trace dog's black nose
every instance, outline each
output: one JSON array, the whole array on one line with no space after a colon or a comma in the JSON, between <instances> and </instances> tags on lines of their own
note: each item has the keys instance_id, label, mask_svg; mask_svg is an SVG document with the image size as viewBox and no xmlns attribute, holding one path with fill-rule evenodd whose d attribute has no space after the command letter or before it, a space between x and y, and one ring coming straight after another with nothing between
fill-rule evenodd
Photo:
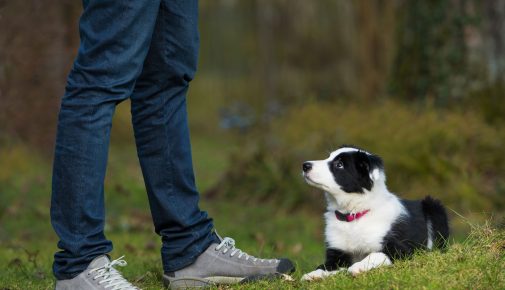
<instances>
[{"instance_id":1,"label":"dog's black nose","mask_svg":"<svg viewBox=\"0 0 505 290\"><path fill-rule=\"evenodd\" d=\"M304 162L302 166L303 171L306 172L310 171L312 168L312 163L310 162Z\"/></svg>"}]
</instances>

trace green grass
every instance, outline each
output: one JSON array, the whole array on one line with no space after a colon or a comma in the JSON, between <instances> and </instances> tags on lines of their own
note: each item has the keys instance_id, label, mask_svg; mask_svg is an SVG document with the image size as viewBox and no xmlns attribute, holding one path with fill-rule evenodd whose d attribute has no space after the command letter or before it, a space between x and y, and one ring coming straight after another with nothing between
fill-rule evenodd
<instances>
[{"instance_id":1,"label":"green grass","mask_svg":"<svg viewBox=\"0 0 505 290\"><path fill-rule=\"evenodd\" d=\"M229 287L233 289L347 289L370 288L380 289L391 288L437 289L441 288L458 289L505 289L505 233L488 225L474 226L470 236L465 240L452 241L447 253L434 252L418 254L410 260L398 262L393 267L377 269L355 278L343 273L321 282L309 283L298 281L302 274L312 270L324 259L323 222L318 211L303 209L288 209L271 201L251 205L228 199L203 199L201 205L215 220L216 227L221 235L235 238L240 249L257 256L273 257L284 256L296 261L297 269L293 276L297 282L272 281ZM0 140L0 192L0 289L54 289L54 279L51 272L52 256L55 252L57 239L49 223L50 173L49 162L37 156L32 149L19 144ZM153 230L141 174L132 142L125 142L115 134L113 139L106 182L107 221L105 235L114 242L113 259L125 254L128 266L121 269L125 276L143 289L161 289L161 267L159 251L160 241ZM227 136L198 134L192 139L196 173L202 193L211 187L228 166L228 154L231 149ZM462 223L463 219L455 218L454 222ZM324 199L320 196L321 206Z\"/></svg>"},{"instance_id":2,"label":"green grass","mask_svg":"<svg viewBox=\"0 0 505 290\"><path fill-rule=\"evenodd\" d=\"M319 219L303 212L295 214L276 210L275 206L269 205L258 211L251 208L244 210L232 204L220 203L207 209L216 217L216 223L223 234L231 235L239 241L240 247L252 254L263 256L286 256L296 261L298 269L294 274L296 282L270 281L230 287L236 289L357 289L361 288L388 289L502 289L505 285L505 235L503 231L499 231L486 226L475 228L469 238L462 242L453 242L446 253L437 252L419 253L410 260L395 263L393 267L377 269L354 278L344 273L320 282L297 282L303 273L312 270L315 265L322 261L321 223ZM49 235L27 239L20 237L2 242L0 256L2 278L0 282L4 289L53 289L53 279L50 272L51 257L54 250L55 238ZM129 264L123 271L124 275L144 289L161 289L160 265L158 250L158 240L150 229L124 230L117 229L106 233L116 244L111 256L116 257L125 254Z\"/></svg>"}]
</instances>

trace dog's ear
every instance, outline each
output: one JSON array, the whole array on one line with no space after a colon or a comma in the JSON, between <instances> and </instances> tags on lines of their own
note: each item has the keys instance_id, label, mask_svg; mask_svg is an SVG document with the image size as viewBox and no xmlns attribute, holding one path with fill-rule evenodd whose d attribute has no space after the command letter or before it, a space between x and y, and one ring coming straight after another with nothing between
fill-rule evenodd
<instances>
[{"instance_id":1,"label":"dog's ear","mask_svg":"<svg viewBox=\"0 0 505 290\"><path fill-rule=\"evenodd\" d=\"M363 152L358 152L357 157L357 170L361 178L361 182L362 186L368 190L371 190L374 182L380 178L380 172L383 168L383 163L380 157L376 156L377 155L370 154Z\"/></svg>"},{"instance_id":2,"label":"dog's ear","mask_svg":"<svg viewBox=\"0 0 505 290\"><path fill-rule=\"evenodd\" d=\"M362 151L358 151L355 155L355 164L356 170L358 174L358 179L361 187L366 189L370 191L373 185L373 181L370 176L371 168L372 165L369 158L367 153Z\"/></svg>"},{"instance_id":3,"label":"dog's ear","mask_svg":"<svg viewBox=\"0 0 505 290\"><path fill-rule=\"evenodd\" d=\"M377 181L380 177L380 173L384 168L383 162L381 158L376 155L370 154L368 155L369 163L369 173L370 177L373 181Z\"/></svg>"}]
</instances>

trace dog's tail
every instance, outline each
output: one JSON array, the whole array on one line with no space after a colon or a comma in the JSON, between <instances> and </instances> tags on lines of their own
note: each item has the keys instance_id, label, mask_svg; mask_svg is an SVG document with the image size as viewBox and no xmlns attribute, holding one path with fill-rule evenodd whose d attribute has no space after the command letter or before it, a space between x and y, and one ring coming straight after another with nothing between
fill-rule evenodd
<instances>
[{"instance_id":1,"label":"dog's tail","mask_svg":"<svg viewBox=\"0 0 505 290\"><path fill-rule=\"evenodd\" d=\"M428 232L428 236L427 247L430 249L434 247L441 249L445 249L447 245L449 233L449 224L447 215L446 211L444 207L439 200L435 199L430 196L426 196L422 201L422 207L425 218L427 224Z\"/></svg>"}]
</instances>

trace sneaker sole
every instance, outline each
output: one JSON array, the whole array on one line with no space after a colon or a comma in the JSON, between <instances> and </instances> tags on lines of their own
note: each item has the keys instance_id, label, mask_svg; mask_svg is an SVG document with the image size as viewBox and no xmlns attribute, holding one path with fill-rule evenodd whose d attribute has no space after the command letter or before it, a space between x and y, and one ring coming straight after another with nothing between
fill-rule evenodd
<instances>
[{"instance_id":1,"label":"sneaker sole","mask_svg":"<svg viewBox=\"0 0 505 290\"><path fill-rule=\"evenodd\" d=\"M204 278L194 277L189 277L173 278L163 274L163 281L165 286L171 289L177 289L200 288L206 288L218 285L230 285L242 283L247 283L262 280L272 280L284 277L285 274L268 274L266 275L258 275L246 277L238 277L216 276L208 277Z\"/></svg>"},{"instance_id":2,"label":"sneaker sole","mask_svg":"<svg viewBox=\"0 0 505 290\"><path fill-rule=\"evenodd\" d=\"M218 285L219 284L224 284L228 285L241 283L240 282L245 279L242 277L226 277L218 276L202 278L196 277L189 277L173 278L163 275L163 281L165 286L171 289L176 289L199 288L206 288Z\"/></svg>"}]
</instances>

